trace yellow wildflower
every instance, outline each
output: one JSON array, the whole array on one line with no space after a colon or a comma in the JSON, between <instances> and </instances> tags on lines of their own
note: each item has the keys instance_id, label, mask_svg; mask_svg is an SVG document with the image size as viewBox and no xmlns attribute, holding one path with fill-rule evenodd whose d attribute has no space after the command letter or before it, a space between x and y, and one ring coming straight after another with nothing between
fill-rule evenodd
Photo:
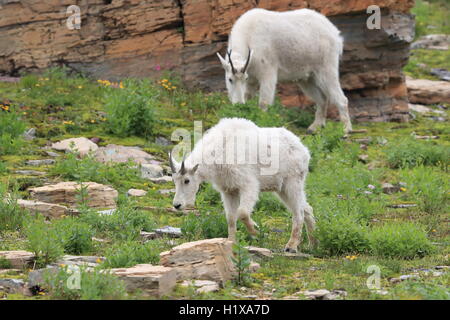
<instances>
[{"instance_id":1,"label":"yellow wildflower","mask_svg":"<svg viewBox=\"0 0 450 320\"><path fill-rule=\"evenodd\" d=\"M399 189L404 192L406 191L406 188L402 187Z\"/></svg>"},{"instance_id":2,"label":"yellow wildflower","mask_svg":"<svg viewBox=\"0 0 450 320\"><path fill-rule=\"evenodd\" d=\"M97 258L96 261L96 263L100 263L103 261L99 258Z\"/></svg>"}]
</instances>

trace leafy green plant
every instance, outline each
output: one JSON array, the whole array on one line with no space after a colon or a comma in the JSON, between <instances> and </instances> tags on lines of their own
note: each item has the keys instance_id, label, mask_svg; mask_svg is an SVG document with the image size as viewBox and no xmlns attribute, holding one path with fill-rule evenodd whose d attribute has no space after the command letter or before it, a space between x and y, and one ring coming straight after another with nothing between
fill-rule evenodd
<instances>
[{"instance_id":1,"label":"leafy green plant","mask_svg":"<svg viewBox=\"0 0 450 320\"><path fill-rule=\"evenodd\" d=\"M154 106L157 102L155 95L149 93L150 84L146 81L128 80L124 84L124 88L120 89L110 88L105 95L105 106L107 117L108 130L113 133L119 136L128 136L133 135L147 137L152 135L155 122Z\"/></svg>"},{"instance_id":2,"label":"leafy green plant","mask_svg":"<svg viewBox=\"0 0 450 320\"><path fill-rule=\"evenodd\" d=\"M24 133L26 126L25 122L22 121L18 113L13 106L3 106L0 102L0 106L8 109L7 111L1 108L0 109L0 156L3 155L12 154L18 151L24 145L24 141L21 135Z\"/></svg>"},{"instance_id":3,"label":"leafy green plant","mask_svg":"<svg viewBox=\"0 0 450 320\"><path fill-rule=\"evenodd\" d=\"M237 273L236 276L236 281L237 285L247 284L250 279L249 274L249 269L251 262L251 257L249 252L246 248L247 244L244 239L244 237L239 231L236 236L236 241L234 242L232 247L233 255L231 259L235 267Z\"/></svg>"},{"instance_id":4,"label":"leafy green plant","mask_svg":"<svg viewBox=\"0 0 450 320\"><path fill-rule=\"evenodd\" d=\"M399 300L410 300L414 299L433 300L450 300L450 291L447 285L443 284L429 283L422 281L417 281L411 280L409 281L405 281L394 287L392 294L393 298Z\"/></svg>"},{"instance_id":5,"label":"leafy green plant","mask_svg":"<svg viewBox=\"0 0 450 320\"><path fill-rule=\"evenodd\" d=\"M8 269L12 268L12 266L11 262L4 257L2 256L0 256L0 269Z\"/></svg>"},{"instance_id":6,"label":"leafy green plant","mask_svg":"<svg viewBox=\"0 0 450 320\"><path fill-rule=\"evenodd\" d=\"M25 229L25 233L28 241L27 246L28 249L36 255L36 261L38 266L44 266L55 261L63 255L64 251L64 244L58 232L54 226L46 222L43 217L37 216L28 221Z\"/></svg>"},{"instance_id":7,"label":"leafy green plant","mask_svg":"<svg viewBox=\"0 0 450 320\"><path fill-rule=\"evenodd\" d=\"M419 208L424 212L431 214L439 213L449 207L448 206L449 198L447 194L450 186L448 178L439 171L434 168L420 166L409 170L404 170L400 172L407 184L407 192L413 195L413 198L416 202L418 199Z\"/></svg>"},{"instance_id":8,"label":"leafy green plant","mask_svg":"<svg viewBox=\"0 0 450 320\"><path fill-rule=\"evenodd\" d=\"M322 216L318 221L315 232L316 237L319 242L319 252L329 255L340 255L350 253L359 253L367 251L368 247L367 229L358 222L358 218L353 215L343 214L339 215Z\"/></svg>"},{"instance_id":9,"label":"leafy green plant","mask_svg":"<svg viewBox=\"0 0 450 320\"><path fill-rule=\"evenodd\" d=\"M67 180L86 182L84 181L91 181L104 184L111 184L120 186L124 184L124 181L140 181L138 169L134 167L135 165L131 163L118 163L107 165L99 162L95 160L92 154L86 156L82 158L78 158L76 153L71 152L58 159L54 166L51 168L50 173L55 176L59 176Z\"/></svg>"},{"instance_id":10,"label":"leafy green plant","mask_svg":"<svg viewBox=\"0 0 450 320\"><path fill-rule=\"evenodd\" d=\"M93 246L92 237L94 233L91 227L87 224L78 220L78 218L69 217L61 219L53 223L54 227L57 231L62 239L63 244L65 253L76 255L78 255L91 252Z\"/></svg>"},{"instance_id":11,"label":"leafy green plant","mask_svg":"<svg viewBox=\"0 0 450 320\"><path fill-rule=\"evenodd\" d=\"M422 257L434 251L434 248L423 229L419 225L409 222L402 223L392 223L386 224L372 228L368 235L370 250L373 254L385 257L391 257L408 259L412 259L418 257Z\"/></svg>"},{"instance_id":12,"label":"leafy green plant","mask_svg":"<svg viewBox=\"0 0 450 320\"><path fill-rule=\"evenodd\" d=\"M22 209L17 203L17 196L16 192L7 193L7 186L0 183L0 233L8 230L11 231L16 231L20 229L23 225L24 221L27 216L26 210Z\"/></svg>"},{"instance_id":13,"label":"leafy green plant","mask_svg":"<svg viewBox=\"0 0 450 320\"><path fill-rule=\"evenodd\" d=\"M84 267L74 268L70 266L64 266L59 268L57 272L49 272L44 274L45 288L48 292L51 298L62 300L114 300L125 299L127 296L124 283L120 279L104 270L96 269L87 271ZM77 286L71 286L68 284L78 281ZM79 280L74 278L79 276Z\"/></svg>"},{"instance_id":14,"label":"leafy green plant","mask_svg":"<svg viewBox=\"0 0 450 320\"><path fill-rule=\"evenodd\" d=\"M156 226L155 222L149 214L148 212L135 209L133 202L123 201L119 201L119 207L110 214L100 214L94 211L87 211L80 216L80 220L88 224L97 232L104 233L108 236L118 240L134 240L138 238L140 231L152 231Z\"/></svg>"},{"instance_id":15,"label":"leafy green plant","mask_svg":"<svg viewBox=\"0 0 450 320\"><path fill-rule=\"evenodd\" d=\"M449 148L444 148L440 146L436 145L431 142L423 142L414 140L410 137L394 143L389 143L385 149L385 153L387 157L387 161L390 167L395 168L409 168L422 165L429 166L434 166L439 165L443 167L448 166L448 162L450 158L450 152Z\"/></svg>"},{"instance_id":16,"label":"leafy green plant","mask_svg":"<svg viewBox=\"0 0 450 320\"><path fill-rule=\"evenodd\" d=\"M228 229L226 219L224 215L222 214L207 212L200 212L202 213L198 216L192 213L191 213L184 218L181 227L182 232L185 237L190 240L199 239L205 239L221 237L227 237Z\"/></svg>"},{"instance_id":17,"label":"leafy green plant","mask_svg":"<svg viewBox=\"0 0 450 320\"><path fill-rule=\"evenodd\" d=\"M159 253L168 248L163 243L157 240L153 240L143 244L132 241L123 242L115 245L108 249L106 253L106 258L102 265L104 268L111 268L130 267L139 264L147 263L154 264L159 264Z\"/></svg>"}]
</instances>

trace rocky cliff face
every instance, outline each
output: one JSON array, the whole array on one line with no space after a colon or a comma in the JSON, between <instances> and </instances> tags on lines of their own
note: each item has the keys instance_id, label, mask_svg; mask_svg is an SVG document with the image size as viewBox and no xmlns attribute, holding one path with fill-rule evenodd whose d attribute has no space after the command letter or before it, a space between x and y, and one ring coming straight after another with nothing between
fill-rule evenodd
<instances>
[{"instance_id":1,"label":"rocky cliff face","mask_svg":"<svg viewBox=\"0 0 450 320\"><path fill-rule=\"evenodd\" d=\"M224 52L228 34L235 20L248 9L258 7L281 11L302 8L316 9L329 17L343 33L345 44L341 67L341 82L350 101L350 112L356 120L384 121L389 120L403 121L407 119L407 96L404 78L401 69L408 59L409 45L413 38L414 18L407 13L413 4L413 0L185 0L84 0L79 1L65 0L5 0L0 3L0 74L16 75L24 71L35 71L54 65L64 64L74 69L87 72L99 78L116 79L126 77L157 77L163 71L169 69L180 73L188 86L211 90L220 90L224 88L223 72L215 53L219 51ZM279 89L283 103L289 106L307 106L311 104L293 84L280 84ZM369 30L366 26L366 7L374 3L382 8L382 29ZM81 8L81 29L67 29L67 7L75 2Z\"/></svg>"}]
</instances>

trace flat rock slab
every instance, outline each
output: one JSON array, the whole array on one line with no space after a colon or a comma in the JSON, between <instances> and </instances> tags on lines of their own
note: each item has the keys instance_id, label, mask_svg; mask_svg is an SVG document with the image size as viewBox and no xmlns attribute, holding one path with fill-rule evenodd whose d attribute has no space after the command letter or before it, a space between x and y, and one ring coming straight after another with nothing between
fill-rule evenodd
<instances>
[{"instance_id":1,"label":"flat rock slab","mask_svg":"<svg viewBox=\"0 0 450 320\"><path fill-rule=\"evenodd\" d=\"M26 290L25 283L22 279L0 279L0 291L3 291L9 293L19 294L23 294L28 293L28 290Z\"/></svg>"},{"instance_id":2,"label":"flat rock slab","mask_svg":"<svg viewBox=\"0 0 450 320\"><path fill-rule=\"evenodd\" d=\"M171 176L161 176L163 177L155 178L148 178L152 183L159 184L169 183L173 181Z\"/></svg>"},{"instance_id":3,"label":"flat rock slab","mask_svg":"<svg viewBox=\"0 0 450 320\"><path fill-rule=\"evenodd\" d=\"M418 49L439 50L443 50L445 51L449 49L450 43L450 35L442 34L429 34L431 35L426 35L421 37L417 40L411 44L411 49Z\"/></svg>"},{"instance_id":4,"label":"flat rock slab","mask_svg":"<svg viewBox=\"0 0 450 320\"><path fill-rule=\"evenodd\" d=\"M29 160L25 162L26 165L31 166L51 165L55 163L55 160L53 159L42 159L38 160Z\"/></svg>"},{"instance_id":5,"label":"flat rock slab","mask_svg":"<svg viewBox=\"0 0 450 320\"><path fill-rule=\"evenodd\" d=\"M157 229L154 230L156 233L162 236L168 236L174 238L178 238L182 236L182 232L180 228L173 227L169 226L164 226L164 227Z\"/></svg>"},{"instance_id":6,"label":"flat rock slab","mask_svg":"<svg viewBox=\"0 0 450 320\"><path fill-rule=\"evenodd\" d=\"M81 266L94 267L98 266L101 262L105 260L105 258L104 257L96 256L83 256L65 255L60 259L52 265L58 266L59 265L72 265Z\"/></svg>"},{"instance_id":7,"label":"flat rock slab","mask_svg":"<svg viewBox=\"0 0 450 320\"><path fill-rule=\"evenodd\" d=\"M72 206L77 204L77 195L79 194L80 184L76 182L61 182L61 183L39 187L31 188L29 189L31 197L36 200L48 203L65 204ZM82 185L87 188L87 200L89 207L96 208L116 208L116 200L118 196L118 192L111 187L93 182L84 182Z\"/></svg>"},{"instance_id":8,"label":"flat rock slab","mask_svg":"<svg viewBox=\"0 0 450 320\"><path fill-rule=\"evenodd\" d=\"M147 193L147 191L140 189L130 189L127 191L127 195L129 196L136 197L142 197L146 195Z\"/></svg>"},{"instance_id":9,"label":"flat rock slab","mask_svg":"<svg viewBox=\"0 0 450 320\"><path fill-rule=\"evenodd\" d=\"M418 104L425 104L450 103L450 83L445 81L436 81L424 79L417 79L407 78L406 81L407 88L409 100L411 103Z\"/></svg>"},{"instance_id":10,"label":"flat rock slab","mask_svg":"<svg viewBox=\"0 0 450 320\"><path fill-rule=\"evenodd\" d=\"M160 296L168 295L176 285L176 274L175 270L169 267L160 266L156 266L149 264L140 264L130 268L121 268L111 269L112 274L116 275L125 283L127 291L132 292L138 290L142 290L145 294Z\"/></svg>"},{"instance_id":11,"label":"flat rock slab","mask_svg":"<svg viewBox=\"0 0 450 320\"><path fill-rule=\"evenodd\" d=\"M217 282L223 285L226 281L231 280L234 276L234 266L231 259L232 255L232 242L224 238L216 238L212 239L202 240L192 242L188 242L173 248L169 251L160 253L160 263L167 267L173 267L176 271L178 280L196 279L205 280L209 280Z\"/></svg>"},{"instance_id":12,"label":"flat rock slab","mask_svg":"<svg viewBox=\"0 0 450 320\"><path fill-rule=\"evenodd\" d=\"M151 232L141 231L140 234L141 239L144 241L154 240L155 239L160 238L160 234L159 236L156 232Z\"/></svg>"},{"instance_id":13,"label":"flat rock slab","mask_svg":"<svg viewBox=\"0 0 450 320\"><path fill-rule=\"evenodd\" d=\"M26 251L22 250L18 250L14 251L0 251L0 256L10 262L11 268L22 269L28 267L33 261L35 257L35 255L31 252Z\"/></svg>"},{"instance_id":14,"label":"flat rock slab","mask_svg":"<svg viewBox=\"0 0 450 320\"><path fill-rule=\"evenodd\" d=\"M80 156L84 156L88 154L90 152L95 152L98 148L97 144L94 143L90 140L84 137L79 137L81 138L72 138L63 140L52 144L51 147L52 148L59 151L72 152L70 151L74 150L78 152ZM72 147L72 143L73 145L73 150Z\"/></svg>"},{"instance_id":15,"label":"flat rock slab","mask_svg":"<svg viewBox=\"0 0 450 320\"><path fill-rule=\"evenodd\" d=\"M107 162L122 163L130 161L134 162L138 164L143 164L155 162L157 164L158 162L154 160L154 156L144 151L138 147L126 146L110 144L105 147L101 147L97 149L94 155L95 159L100 162L107 163Z\"/></svg>"},{"instance_id":16,"label":"flat rock slab","mask_svg":"<svg viewBox=\"0 0 450 320\"><path fill-rule=\"evenodd\" d=\"M37 213L41 214L47 218L59 218L64 215L68 215L74 213L68 207L61 205L32 200L28 200L18 199L17 203L20 207L28 210L33 213Z\"/></svg>"},{"instance_id":17,"label":"flat rock slab","mask_svg":"<svg viewBox=\"0 0 450 320\"><path fill-rule=\"evenodd\" d=\"M18 170L14 171L14 173L19 175L34 176L42 176L46 175L46 173L41 171L31 170Z\"/></svg>"},{"instance_id":18,"label":"flat rock slab","mask_svg":"<svg viewBox=\"0 0 450 320\"><path fill-rule=\"evenodd\" d=\"M260 258L272 258L273 256L273 254L271 250L270 249L262 248L251 246L247 246L246 248L249 252L251 254Z\"/></svg>"}]
</instances>

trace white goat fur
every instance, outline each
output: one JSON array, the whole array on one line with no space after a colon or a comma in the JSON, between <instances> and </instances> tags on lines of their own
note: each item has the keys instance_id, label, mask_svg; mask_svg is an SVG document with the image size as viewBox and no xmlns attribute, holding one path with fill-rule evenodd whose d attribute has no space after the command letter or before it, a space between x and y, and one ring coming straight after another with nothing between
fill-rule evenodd
<instances>
[{"instance_id":1,"label":"white goat fur","mask_svg":"<svg viewBox=\"0 0 450 320\"><path fill-rule=\"evenodd\" d=\"M299 138L285 128L260 128L249 120L238 118L225 118L206 132L202 139L196 144L193 150L184 161L185 173L181 174L181 164L175 162L173 178L176 188L176 193L173 203L176 208L181 209L194 205L196 193L200 184L205 181L210 182L216 190L220 192L225 210L228 226L228 236L230 240L235 240L236 224L238 217L242 220L251 234L256 234L255 223L251 218L251 214L261 191L274 191L292 213L292 230L290 239L285 248L288 252L296 252L301 237L302 227L305 219L310 244L314 245L315 241L312 235L315 223L312 207L307 203L305 191L305 181L308 171L310 156L308 149L301 143ZM278 139L277 144L279 155L279 168L274 175L261 175L261 164L217 164L213 162L215 146L228 143L229 139L236 136L236 132L261 135L268 134ZM268 143L274 149L273 139ZM188 185L184 183L188 180Z\"/></svg>"},{"instance_id":2,"label":"white goat fur","mask_svg":"<svg viewBox=\"0 0 450 320\"><path fill-rule=\"evenodd\" d=\"M339 58L343 51L343 40L338 29L323 15L310 9L302 9L284 12L276 12L263 9L252 9L243 14L234 24L229 37L228 50L231 54L231 61L236 71L234 74L229 60L218 55L226 72L225 79L230 98L233 103L243 103L254 95L259 87L259 104L264 110L269 105L273 104L277 81L298 81L299 86L305 94L315 101L317 108L315 120L309 128L310 133L325 125L328 105L334 105L338 108L341 120L344 124L346 132L350 132L352 128L348 111L348 101L341 88L339 81ZM243 70L248 56L251 49L251 56L247 70Z\"/></svg>"}]
</instances>

